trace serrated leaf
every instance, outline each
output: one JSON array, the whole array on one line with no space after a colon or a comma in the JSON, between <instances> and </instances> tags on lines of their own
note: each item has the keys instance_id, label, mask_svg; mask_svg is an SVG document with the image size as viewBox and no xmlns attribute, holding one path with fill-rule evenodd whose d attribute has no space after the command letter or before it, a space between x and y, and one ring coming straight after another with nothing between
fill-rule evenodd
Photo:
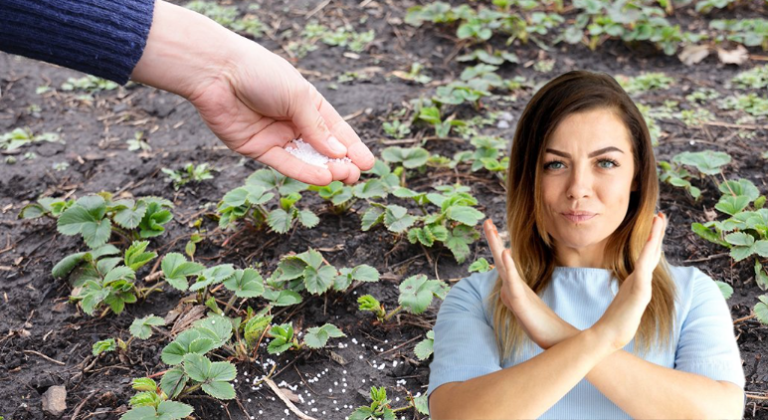
<instances>
[{"instance_id":1,"label":"serrated leaf","mask_svg":"<svg viewBox=\"0 0 768 420\"><path fill-rule=\"evenodd\" d=\"M426 360L433 352L433 348L434 340L430 339L425 339L418 343L414 348L414 352L420 360Z\"/></svg>"},{"instance_id":2,"label":"serrated leaf","mask_svg":"<svg viewBox=\"0 0 768 420\"><path fill-rule=\"evenodd\" d=\"M167 371L163 376L160 383L161 390L167 394L169 398L176 398L183 390L188 380L188 377L180 367L176 367Z\"/></svg>"},{"instance_id":3,"label":"serrated leaf","mask_svg":"<svg viewBox=\"0 0 768 420\"><path fill-rule=\"evenodd\" d=\"M236 270L233 276L230 277L223 282L227 289L234 292L237 297L246 298L261 296L260 295L264 292L263 279L260 273L254 269L249 268L244 270Z\"/></svg>"},{"instance_id":4,"label":"serrated leaf","mask_svg":"<svg viewBox=\"0 0 768 420\"><path fill-rule=\"evenodd\" d=\"M715 280L715 282L726 300L730 298L732 296L733 292L733 288L728 284L724 282L717 280Z\"/></svg>"},{"instance_id":5,"label":"serrated leaf","mask_svg":"<svg viewBox=\"0 0 768 420\"><path fill-rule=\"evenodd\" d=\"M315 349L321 348L326 345L328 338L328 332L318 327L313 327L308 329L304 337L304 341L308 347Z\"/></svg>"},{"instance_id":6,"label":"serrated leaf","mask_svg":"<svg viewBox=\"0 0 768 420\"><path fill-rule=\"evenodd\" d=\"M311 228L316 227L320 220L317 215L315 215L312 211L308 210L302 210L298 212L298 216L299 222L307 228Z\"/></svg>"},{"instance_id":7,"label":"serrated leaf","mask_svg":"<svg viewBox=\"0 0 768 420\"><path fill-rule=\"evenodd\" d=\"M374 267L364 264L362 264L355 267L352 271L352 279L365 282L375 282L379 281L379 273Z\"/></svg>"},{"instance_id":8,"label":"serrated leaf","mask_svg":"<svg viewBox=\"0 0 768 420\"><path fill-rule=\"evenodd\" d=\"M234 388L232 384L228 382L216 381L211 382L203 384L202 388L204 392L213 397L218 399L225 400L233 399L237 396Z\"/></svg>"},{"instance_id":9,"label":"serrated leaf","mask_svg":"<svg viewBox=\"0 0 768 420\"><path fill-rule=\"evenodd\" d=\"M214 341L218 347L225 344L232 337L232 324L228 317L217 315L211 315L206 318L194 322L193 326L200 331L202 336L206 336L209 330L213 335L210 336Z\"/></svg>"},{"instance_id":10,"label":"serrated leaf","mask_svg":"<svg viewBox=\"0 0 768 420\"><path fill-rule=\"evenodd\" d=\"M362 231L368 231L374 226L380 223L384 220L384 210L379 207L372 206L367 209L363 215L362 220Z\"/></svg>"},{"instance_id":11,"label":"serrated leaf","mask_svg":"<svg viewBox=\"0 0 768 420\"><path fill-rule=\"evenodd\" d=\"M452 206L447 209L446 215L449 219L471 226L475 226L479 220L485 217L483 213L473 208L466 206Z\"/></svg>"},{"instance_id":12,"label":"serrated leaf","mask_svg":"<svg viewBox=\"0 0 768 420\"><path fill-rule=\"evenodd\" d=\"M198 382L205 382L209 377L212 363L206 356L195 353L189 353L184 356L183 365L184 371L189 377L191 379Z\"/></svg>"},{"instance_id":13,"label":"serrated leaf","mask_svg":"<svg viewBox=\"0 0 768 420\"><path fill-rule=\"evenodd\" d=\"M318 295L323 293L329 289L333 284L334 280L338 273L334 267L328 266L323 266L318 270L311 266L307 266L304 271L303 275L304 279L304 283L308 292Z\"/></svg>"},{"instance_id":14,"label":"serrated leaf","mask_svg":"<svg viewBox=\"0 0 768 420\"><path fill-rule=\"evenodd\" d=\"M158 418L161 420L177 420L182 419L190 415L194 410L192 406L183 403L172 401L163 401L158 406L157 410Z\"/></svg>"},{"instance_id":15,"label":"serrated leaf","mask_svg":"<svg viewBox=\"0 0 768 420\"><path fill-rule=\"evenodd\" d=\"M152 332L151 326L160 326L165 325L164 319L160 317L152 315L149 315L142 318L135 319L129 328L130 334L138 338L145 340L152 336Z\"/></svg>"},{"instance_id":16,"label":"serrated leaf","mask_svg":"<svg viewBox=\"0 0 768 420\"><path fill-rule=\"evenodd\" d=\"M270 211L267 217L267 223L272 230L278 233L283 234L287 232L290 228L292 224L293 220L293 211L290 213L282 209L277 209Z\"/></svg>"},{"instance_id":17,"label":"serrated leaf","mask_svg":"<svg viewBox=\"0 0 768 420\"><path fill-rule=\"evenodd\" d=\"M397 233L402 233L416 222L416 217L407 214L407 209L401 206L395 205L387 205L384 216L384 223L390 231Z\"/></svg>"},{"instance_id":18,"label":"serrated leaf","mask_svg":"<svg viewBox=\"0 0 768 420\"><path fill-rule=\"evenodd\" d=\"M128 207L122 208L116 211L112 219L121 227L129 229L133 229L137 227L146 213L147 209L146 203L140 201L135 207Z\"/></svg>"}]
</instances>

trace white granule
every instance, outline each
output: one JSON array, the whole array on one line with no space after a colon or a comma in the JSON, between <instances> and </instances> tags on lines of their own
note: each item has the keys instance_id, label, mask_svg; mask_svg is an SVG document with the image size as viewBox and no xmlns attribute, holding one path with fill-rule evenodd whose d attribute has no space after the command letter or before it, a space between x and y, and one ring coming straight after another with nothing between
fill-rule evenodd
<instances>
[{"instance_id":1,"label":"white granule","mask_svg":"<svg viewBox=\"0 0 768 420\"><path fill-rule=\"evenodd\" d=\"M331 162L346 163L351 162L351 159L347 157L341 158L330 158L318 152L313 146L299 138L294 140L288 145L287 145L285 150L294 156L307 163L328 169L327 163Z\"/></svg>"}]
</instances>

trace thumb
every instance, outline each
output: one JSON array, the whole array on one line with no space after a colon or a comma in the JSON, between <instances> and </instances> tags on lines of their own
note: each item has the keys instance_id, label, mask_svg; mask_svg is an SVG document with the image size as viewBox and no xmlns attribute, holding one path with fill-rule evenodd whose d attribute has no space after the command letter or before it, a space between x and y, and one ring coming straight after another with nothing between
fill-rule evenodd
<instances>
[{"instance_id":1,"label":"thumb","mask_svg":"<svg viewBox=\"0 0 768 420\"><path fill-rule=\"evenodd\" d=\"M324 104L325 100L315 87L305 81L308 85L307 94L302 97L296 99L298 103L291 116L292 121L300 133L303 140L311 145L320 153L331 158L340 158L345 157L347 153L347 149L336 137L331 134L321 113L320 110Z\"/></svg>"}]
</instances>

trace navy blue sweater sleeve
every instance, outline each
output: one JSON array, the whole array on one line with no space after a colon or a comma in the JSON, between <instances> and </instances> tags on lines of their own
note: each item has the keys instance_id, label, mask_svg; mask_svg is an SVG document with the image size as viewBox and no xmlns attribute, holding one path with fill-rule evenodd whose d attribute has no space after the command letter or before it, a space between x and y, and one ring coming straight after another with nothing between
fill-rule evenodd
<instances>
[{"instance_id":1,"label":"navy blue sweater sleeve","mask_svg":"<svg viewBox=\"0 0 768 420\"><path fill-rule=\"evenodd\" d=\"M0 0L0 50L56 64L124 84L127 82L144 49L152 21L155 0Z\"/></svg>"}]
</instances>

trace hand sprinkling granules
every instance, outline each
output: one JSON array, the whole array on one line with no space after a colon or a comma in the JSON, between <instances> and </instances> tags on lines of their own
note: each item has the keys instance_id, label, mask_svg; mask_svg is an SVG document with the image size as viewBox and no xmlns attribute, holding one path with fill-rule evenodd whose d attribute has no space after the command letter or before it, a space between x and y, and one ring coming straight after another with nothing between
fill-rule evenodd
<instances>
[{"instance_id":1,"label":"hand sprinkling granules","mask_svg":"<svg viewBox=\"0 0 768 420\"><path fill-rule=\"evenodd\" d=\"M327 163L331 162L346 163L352 162L350 158L346 157L342 158L330 158L320 153L311 145L303 141L304 140L300 138L294 140L288 145L286 147L286 151L303 161L310 164L328 169Z\"/></svg>"}]
</instances>

